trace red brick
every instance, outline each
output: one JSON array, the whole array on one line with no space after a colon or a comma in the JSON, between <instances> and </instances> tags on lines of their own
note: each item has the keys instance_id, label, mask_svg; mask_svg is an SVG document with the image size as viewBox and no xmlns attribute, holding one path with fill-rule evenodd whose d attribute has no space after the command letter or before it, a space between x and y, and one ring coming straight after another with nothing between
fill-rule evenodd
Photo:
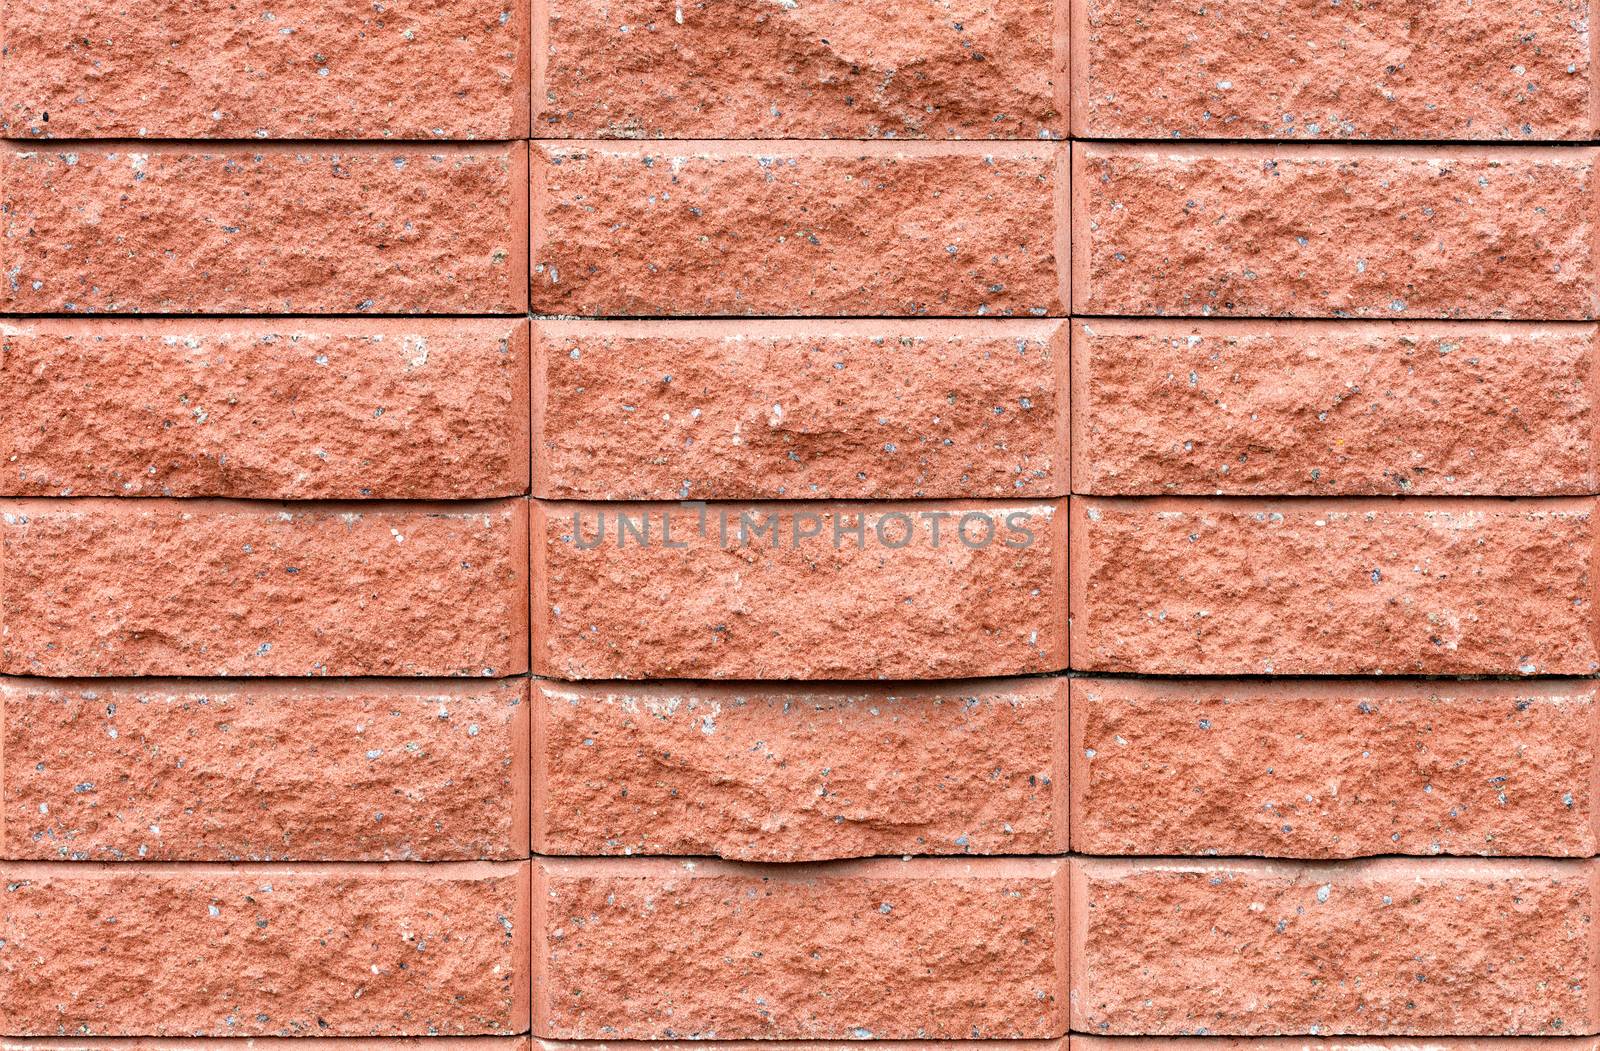
<instances>
[{"instance_id":1,"label":"red brick","mask_svg":"<svg viewBox=\"0 0 1600 1051\"><path fill-rule=\"evenodd\" d=\"M749 1044L741 1041L721 1040L609 1042L601 1041L566 1041L535 1039L534 1045L542 1051L751 1051ZM972 1051L975 1045L970 1042L957 1040L882 1040L873 1042L872 1047L884 1051ZM781 1051L861 1051L861 1041L848 1040L844 1041L786 1041ZM1010 1041L1002 1045L982 1045L977 1048L991 1046L1007 1051L1066 1051L1069 1037L1063 1037L1050 1040L1026 1040ZM9 1046L0 1041L0 1047L10 1051ZM1543 1051L1562 1051L1558 1048L1548 1048ZM1570 1051L1590 1051L1575 1048Z\"/></svg>"},{"instance_id":2,"label":"red brick","mask_svg":"<svg viewBox=\"0 0 1600 1051\"><path fill-rule=\"evenodd\" d=\"M237 313L520 313L526 309L526 153L522 144L289 146L83 145L0 147L0 308L10 312Z\"/></svg>"},{"instance_id":3,"label":"red brick","mask_svg":"<svg viewBox=\"0 0 1600 1051\"><path fill-rule=\"evenodd\" d=\"M0 800L0 858L115 861L466 860L526 858L528 847L527 681L413 684L377 680L321 684L216 683L146 680L110 682L0 679Z\"/></svg>"},{"instance_id":4,"label":"red brick","mask_svg":"<svg viewBox=\"0 0 1600 1051\"><path fill-rule=\"evenodd\" d=\"M533 146L533 309L540 313L594 316L796 315L813 316L1053 316L1066 312L1068 260L1067 148L1047 143L797 143L679 142L648 146L593 143Z\"/></svg>"},{"instance_id":5,"label":"red brick","mask_svg":"<svg viewBox=\"0 0 1600 1051\"><path fill-rule=\"evenodd\" d=\"M255 322L190 320L31 320L0 327L0 399L8 408L0 424L0 490L9 495L134 495L311 498L465 498L521 494L528 489L528 339L526 321L456 320Z\"/></svg>"},{"instance_id":6,"label":"red brick","mask_svg":"<svg viewBox=\"0 0 1600 1051\"><path fill-rule=\"evenodd\" d=\"M1175 147L1074 145L1074 311L1087 314L1586 320L1600 312L1595 253L1597 192L1593 149L1316 146L1311 145Z\"/></svg>"},{"instance_id":7,"label":"red brick","mask_svg":"<svg viewBox=\"0 0 1600 1051\"><path fill-rule=\"evenodd\" d=\"M1422 1041L1407 1039L1261 1037L1098 1037L1074 1034L1067 1038L1071 1051L1182 1051L1186 1047L1206 1049L1210 1051L1596 1051L1600 1044L1594 1037L1461 1037L1433 1038Z\"/></svg>"},{"instance_id":8,"label":"red brick","mask_svg":"<svg viewBox=\"0 0 1600 1051\"><path fill-rule=\"evenodd\" d=\"M1510 860L1489 862L1436 858L1334 863L1074 860L1073 864L1072 1028L1116 1035L1586 1035L1600 1027L1600 1007L1595 998L1594 864L1586 861Z\"/></svg>"},{"instance_id":9,"label":"red brick","mask_svg":"<svg viewBox=\"0 0 1600 1051\"><path fill-rule=\"evenodd\" d=\"M1596 134L1595 85L1587 28L1592 13L1589 0L1554 0L1536 5L1510 0L1480 0L1459 4L1301 3L1291 0L1195 5L1145 0L1075 0L1073 7L1074 134L1086 137L1117 138L1582 140Z\"/></svg>"},{"instance_id":10,"label":"red brick","mask_svg":"<svg viewBox=\"0 0 1600 1051\"><path fill-rule=\"evenodd\" d=\"M707 505L535 503L532 528L534 672L561 678L858 679L953 678L1025 674L1060 670L1066 665L1066 516L1061 502L829 503ZM627 517L630 531L619 533L619 514ZM638 540L641 527L649 530L648 546Z\"/></svg>"},{"instance_id":11,"label":"red brick","mask_svg":"<svg viewBox=\"0 0 1600 1051\"><path fill-rule=\"evenodd\" d=\"M535 991L534 1034L561 1039L1034 1039L1065 1034L1066 865L1048 859L868 861L799 866L755 866L713 861L572 859L536 861L534 961L544 979Z\"/></svg>"},{"instance_id":12,"label":"red brick","mask_svg":"<svg viewBox=\"0 0 1600 1051\"><path fill-rule=\"evenodd\" d=\"M262 502L87 499L0 501L0 673L51 676L154 675L509 675L527 670L527 505L524 500L445 504L318 504L297 506Z\"/></svg>"},{"instance_id":13,"label":"red brick","mask_svg":"<svg viewBox=\"0 0 1600 1051\"><path fill-rule=\"evenodd\" d=\"M1079 679L1072 680L1072 843L1086 854L1267 856L1325 858L1396 854L1592 856L1596 851L1596 714L1593 682L1487 683L1416 683Z\"/></svg>"},{"instance_id":14,"label":"red brick","mask_svg":"<svg viewBox=\"0 0 1600 1051\"><path fill-rule=\"evenodd\" d=\"M800 690L757 685L657 684L626 687L537 682L534 700L534 845L543 854L706 855L781 862L892 854L1052 854L1066 851L1066 679L1042 678L896 687L826 686Z\"/></svg>"},{"instance_id":15,"label":"red brick","mask_svg":"<svg viewBox=\"0 0 1600 1051\"><path fill-rule=\"evenodd\" d=\"M0 54L0 135L22 138L282 138L513 139L527 135L529 55L527 0L487 5L461 1L384 0L383 4L333 5L310 0L280 0L267 9L220 0L159 0L132 5L115 0L0 0L6 42Z\"/></svg>"},{"instance_id":16,"label":"red brick","mask_svg":"<svg viewBox=\"0 0 1600 1051\"><path fill-rule=\"evenodd\" d=\"M537 417L535 484L539 496L596 499L924 498L1058 496L1067 494L1067 328L1059 322L867 321L559 322L538 322L534 329Z\"/></svg>"},{"instance_id":17,"label":"red brick","mask_svg":"<svg viewBox=\"0 0 1600 1051\"><path fill-rule=\"evenodd\" d=\"M1594 593L1596 543L1593 499L1348 501L1229 499L1105 499L1074 497L1072 517L1072 659L1077 670L1180 674L1273 674L1588 675L1598 669Z\"/></svg>"},{"instance_id":18,"label":"red brick","mask_svg":"<svg viewBox=\"0 0 1600 1051\"><path fill-rule=\"evenodd\" d=\"M284 1051L297 1046L306 1051L529 1051L535 1044L526 1036L507 1037L480 1036L476 1037L316 1037L314 1046L292 1044L275 1038L257 1038L250 1043L254 1049L277 1048ZM237 1051L240 1042L228 1038L94 1037L0 1037L0 1051ZM1042 1045L1037 1051L1051 1051ZM591 1046L589 1051L605 1051Z\"/></svg>"},{"instance_id":19,"label":"red brick","mask_svg":"<svg viewBox=\"0 0 1600 1051\"><path fill-rule=\"evenodd\" d=\"M1508 324L1093 320L1074 324L1074 491L1099 494L1378 495L1556 495L1594 492L1600 485L1594 412L1595 328L1588 325L1525 326Z\"/></svg>"},{"instance_id":20,"label":"red brick","mask_svg":"<svg viewBox=\"0 0 1600 1051\"><path fill-rule=\"evenodd\" d=\"M529 868L524 864L266 866L180 866L0 863L0 1024L9 1034L96 1036L375 1036L515 1033L529 1025Z\"/></svg>"},{"instance_id":21,"label":"red brick","mask_svg":"<svg viewBox=\"0 0 1600 1051\"><path fill-rule=\"evenodd\" d=\"M534 96L536 137L779 139L845 138L1030 139L1065 137L1068 105L1067 0L963 0L937 5L887 5L867 0L763 6L686 3L671 11L649 0L542 0L536 34L541 42Z\"/></svg>"}]
</instances>

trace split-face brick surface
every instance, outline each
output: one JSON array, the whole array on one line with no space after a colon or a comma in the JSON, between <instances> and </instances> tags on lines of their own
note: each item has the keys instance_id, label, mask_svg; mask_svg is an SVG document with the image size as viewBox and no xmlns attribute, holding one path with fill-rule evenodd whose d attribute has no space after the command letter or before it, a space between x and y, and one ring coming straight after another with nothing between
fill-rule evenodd
<instances>
[{"instance_id":1,"label":"split-face brick surface","mask_svg":"<svg viewBox=\"0 0 1600 1051\"><path fill-rule=\"evenodd\" d=\"M1595 867L1585 862L1524 860L1484 862L1461 859L1387 859L1336 865L1260 861L1083 859L1073 861L1072 1029L1102 1035L1405 1035L1590 1035L1600 1028L1600 1007L1595 998Z\"/></svg>"},{"instance_id":2,"label":"split-face brick surface","mask_svg":"<svg viewBox=\"0 0 1600 1051\"><path fill-rule=\"evenodd\" d=\"M910 503L620 504L535 502L532 525L533 669L537 674L570 679L695 678L730 679L877 679L1003 676L1063 670L1067 664L1065 503L971 502Z\"/></svg>"},{"instance_id":3,"label":"split-face brick surface","mask_svg":"<svg viewBox=\"0 0 1600 1051\"><path fill-rule=\"evenodd\" d=\"M773 143L678 142L639 146L592 142L576 144L534 144L532 156L532 302L535 313L613 317L763 316L1038 317L1064 314L1068 298L1068 160L1066 147L1043 143Z\"/></svg>"},{"instance_id":4,"label":"split-face brick surface","mask_svg":"<svg viewBox=\"0 0 1600 1051\"><path fill-rule=\"evenodd\" d=\"M501 677L527 670L527 504L521 500L455 504L293 505L246 501L86 501L21 500L0 502L0 672L15 675L70 676L159 675L250 676L400 675Z\"/></svg>"},{"instance_id":5,"label":"split-face brick surface","mask_svg":"<svg viewBox=\"0 0 1600 1051\"><path fill-rule=\"evenodd\" d=\"M1592 675L1600 665L1594 610L1595 505L1593 499L1356 501L1232 499L1108 499L1075 496L1072 503L1072 667L1081 671L1188 675Z\"/></svg>"},{"instance_id":6,"label":"split-face brick surface","mask_svg":"<svg viewBox=\"0 0 1600 1051\"><path fill-rule=\"evenodd\" d=\"M1065 137L1067 118L1067 0L963 0L935 5L891 4L862 0L764 6L702 2L666 7L648 0L542 0L535 37L545 43L533 89L535 138L722 139L1041 139Z\"/></svg>"},{"instance_id":7,"label":"split-face brick surface","mask_svg":"<svg viewBox=\"0 0 1600 1051\"><path fill-rule=\"evenodd\" d=\"M534 847L539 853L575 855L714 855L748 861L795 862L859 856L925 854L1054 854L1066 851L1066 678L1042 677L900 687L824 686L804 688L694 684L593 685L536 680L534 690Z\"/></svg>"},{"instance_id":8,"label":"split-face brick surface","mask_svg":"<svg viewBox=\"0 0 1600 1051\"><path fill-rule=\"evenodd\" d=\"M0 1029L22 1036L413 1036L517 1033L528 1028L529 865L472 862L452 865L156 866L141 864L6 863L0 910Z\"/></svg>"},{"instance_id":9,"label":"split-face brick surface","mask_svg":"<svg viewBox=\"0 0 1600 1051\"><path fill-rule=\"evenodd\" d=\"M1060 859L1024 859L872 861L786 867L646 859L568 859L536 861L534 960L546 979L535 993L534 1032L561 1039L1035 1039L1062 1035L1066 1028L1066 866Z\"/></svg>"},{"instance_id":10,"label":"split-face brick surface","mask_svg":"<svg viewBox=\"0 0 1600 1051\"><path fill-rule=\"evenodd\" d=\"M527 0L486 5L463 0L385 0L380 4L285 0L261 9L220 0L160 0L130 4L116 0L2 0L0 8L5 44L0 59L0 134L11 138L440 139L516 139L527 134L529 49Z\"/></svg>"},{"instance_id":11,"label":"split-face brick surface","mask_svg":"<svg viewBox=\"0 0 1600 1051\"><path fill-rule=\"evenodd\" d=\"M1430 148L1360 146L1073 145L1073 311L1081 314L1330 318L1587 320L1600 313L1600 279L1597 275L1595 152L1587 148Z\"/></svg>"},{"instance_id":12,"label":"split-face brick surface","mask_svg":"<svg viewBox=\"0 0 1600 1051\"><path fill-rule=\"evenodd\" d=\"M1075 851L1093 855L1196 855L1336 858L1391 854L1591 857L1596 851L1596 714L1592 681L1390 683L1358 680L1242 680L1079 678L1072 680L1072 840Z\"/></svg>"},{"instance_id":13,"label":"split-face brick surface","mask_svg":"<svg viewBox=\"0 0 1600 1051\"><path fill-rule=\"evenodd\" d=\"M1067 495L1067 328L1062 322L912 321L608 323L539 321L533 332L539 431L534 440L536 496L569 499L825 499L1059 496Z\"/></svg>"},{"instance_id":14,"label":"split-face brick surface","mask_svg":"<svg viewBox=\"0 0 1600 1051\"><path fill-rule=\"evenodd\" d=\"M445 499L520 495L527 489L529 420L527 322L518 320L94 320L0 322L0 399L8 408L0 422L0 493L15 496L211 496L300 499Z\"/></svg>"},{"instance_id":15,"label":"split-face brick surface","mask_svg":"<svg viewBox=\"0 0 1600 1051\"><path fill-rule=\"evenodd\" d=\"M1600 445L1596 441L1596 330L1590 325L1119 320L1096 319L1073 322L1073 489L1097 495L1416 495L1539 496L1593 493L1600 485Z\"/></svg>"},{"instance_id":16,"label":"split-face brick surface","mask_svg":"<svg viewBox=\"0 0 1600 1051\"><path fill-rule=\"evenodd\" d=\"M0 148L0 308L10 313L417 314L520 313L526 308L527 162L523 144L310 145L100 144L8 144Z\"/></svg>"},{"instance_id":17,"label":"split-face brick surface","mask_svg":"<svg viewBox=\"0 0 1600 1051\"><path fill-rule=\"evenodd\" d=\"M1562 0L1533 4L1509 0L1474 0L1470 3L1305 3L1289 0L1179 4L1158 0L1073 0L1074 134L1088 138L1491 140L1517 142L1593 139L1597 129L1595 70L1587 31L1592 10L1590 0Z\"/></svg>"},{"instance_id":18,"label":"split-face brick surface","mask_svg":"<svg viewBox=\"0 0 1600 1051\"><path fill-rule=\"evenodd\" d=\"M509 860L525 857L528 849L528 709L526 681L412 683L390 680L313 683L213 683L173 680L68 681L15 678L0 681L0 857L48 861L426 861Z\"/></svg>"}]
</instances>

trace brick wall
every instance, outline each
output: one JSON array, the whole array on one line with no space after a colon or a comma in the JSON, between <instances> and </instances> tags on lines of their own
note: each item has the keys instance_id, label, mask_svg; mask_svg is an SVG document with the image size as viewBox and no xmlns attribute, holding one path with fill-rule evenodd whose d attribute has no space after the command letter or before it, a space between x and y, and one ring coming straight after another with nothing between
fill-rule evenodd
<instances>
[{"instance_id":1,"label":"brick wall","mask_svg":"<svg viewBox=\"0 0 1600 1051\"><path fill-rule=\"evenodd\" d=\"M1600 1045L1600 665L1596 318L1600 318L1600 85L1587 0L943 0L281 0L0 0L0 1048L4 1051L293 1051L582 1051L742 1051L758 1040L836 1051L871 1040L910 1051L1595 1051Z\"/></svg>"}]
</instances>

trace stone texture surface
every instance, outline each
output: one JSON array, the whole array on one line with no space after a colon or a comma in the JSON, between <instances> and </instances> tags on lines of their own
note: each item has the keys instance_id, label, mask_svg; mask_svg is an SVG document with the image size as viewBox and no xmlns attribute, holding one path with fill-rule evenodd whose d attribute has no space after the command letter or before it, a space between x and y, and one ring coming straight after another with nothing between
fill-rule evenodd
<instances>
[{"instance_id":1,"label":"stone texture surface","mask_svg":"<svg viewBox=\"0 0 1600 1051\"><path fill-rule=\"evenodd\" d=\"M0 491L7 495L214 496L273 498L463 498L521 495L529 481L527 322L454 319L272 322L150 319L0 322L0 401L8 407L0 422Z\"/></svg>"},{"instance_id":2,"label":"stone texture surface","mask_svg":"<svg viewBox=\"0 0 1600 1051\"><path fill-rule=\"evenodd\" d=\"M513 139L527 135L530 32L527 0L485 4L461 0L384 0L382 4L324 3L317 0L284 0L263 6L219 0L0 0L5 42L0 61L0 135L16 138L178 138Z\"/></svg>"},{"instance_id":3,"label":"stone texture surface","mask_svg":"<svg viewBox=\"0 0 1600 1051\"><path fill-rule=\"evenodd\" d=\"M1102 495L1181 494L1298 495L1556 495L1594 492L1600 485L1595 412L1596 330L1590 325L1530 326L1492 323L1204 322L1093 320L1073 324L1074 491Z\"/></svg>"},{"instance_id":4,"label":"stone texture surface","mask_svg":"<svg viewBox=\"0 0 1600 1051\"><path fill-rule=\"evenodd\" d=\"M535 313L593 316L1039 316L1064 314L1068 300L1068 179L1066 147L1042 143L678 143L659 145L533 144L532 300Z\"/></svg>"},{"instance_id":5,"label":"stone texture surface","mask_svg":"<svg viewBox=\"0 0 1600 1051\"><path fill-rule=\"evenodd\" d=\"M1065 137L1068 115L1067 0L953 0L935 5L891 5L865 0L769 5L688 3L669 8L651 0L544 0L538 34L549 43L534 90L534 134L539 137L782 139L844 138L1031 139Z\"/></svg>"},{"instance_id":6,"label":"stone texture surface","mask_svg":"<svg viewBox=\"0 0 1600 1051\"><path fill-rule=\"evenodd\" d=\"M365 866L178 866L0 863L0 1026L14 1035L129 1036L364 1036L514 1033L528 1026L529 870L527 862Z\"/></svg>"},{"instance_id":7,"label":"stone texture surface","mask_svg":"<svg viewBox=\"0 0 1600 1051\"><path fill-rule=\"evenodd\" d=\"M502 1037L490 1036L456 1037L317 1037L315 1045L291 1044L292 1038L252 1038L251 1046L258 1049L301 1047L308 1051L526 1051L550 1042L534 1041L526 1035ZM135 1037L0 1037L0 1051L237 1051L239 1044L229 1038ZM1042 1043L1032 1051L1052 1051ZM605 1051L605 1048L591 1047L589 1051Z\"/></svg>"},{"instance_id":8,"label":"stone texture surface","mask_svg":"<svg viewBox=\"0 0 1600 1051\"><path fill-rule=\"evenodd\" d=\"M714 855L742 860L785 862L896 854L1052 854L1066 851L1066 680L1062 677L893 687L829 686L800 690L758 685L650 684L633 687L534 682L534 847L542 854Z\"/></svg>"},{"instance_id":9,"label":"stone texture surface","mask_svg":"<svg viewBox=\"0 0 1600 1051\"><path fill-rule=\"evenodd\" d=\"M1089 314L1586 320L1600 312L1600 280L1597 276L1595 152L1590 149L1461 147L1263 146L1169 147L1074 145L1074 311Z\"/></svg>"},{"instance_id":10,"label":"stone texture surface","mask_svg":"<svg viewBox=\"0 0 1600 1051\"><path fill-rule=\"evenodd\" d=\"M1108 138L1209 138L1571 140L1591 138L1597 126L1587 0L1560 0L1531 4L1510 0L1477 0L1436 3L1373 0L1357 3L1316 3L1294 0L1191 4L1165 0L1074 0L1074 127L1080 136Z\"/></svg>"},{"instance_id":11,"label":"stone texture surface","mask_svg":"<svg viewBox=\"0 0 1600 1051\"><path fill-rule=\"evenodd\" d=\"M1401 1037L1380 1038L1252 1037L1209 1036L1205 1037L1098 1037L1072 1033L1068 1038L1069 1047L1077 1051L1181 1051L1185 1047L1205 1051L1594 1051L1600 1044L1594 1037L1557 1036L1553 1037L1456 1037L1413 1039Z\"/></svg>"},{"instance_id":12,"label":"stone texture surface","mask_svg":"<svg viewBox=\"0 0 1600 1051\"><path fill-rule=\"evenodd\" d=\"M536 503L532 511L533 665L536 674L572 679L900 679L999 676L1062 670L1066 666L1066 513L1062 502L712 504L699 510L675 504Z\"/></svg>"},{"instance_id":13,"label":"stone texture surface","mask_svg":"<svg viewBox=\"0 0 1600 1051\"><path fill-rule=\"evenodd\" d=\"M527 503L522 500L455 504L291 505L261 502L88 500L16 500L0 502L0 673L51 676L158 675L425 675L502 676L527 670Z\"/></svg>"},{"instance_id":14,"label":"stone texture surface","mask_svg":"<svg viewBox=\"0 0 1600 1051\"><path fill-rule=\"evenodd\" d=\"M1074 498L1072 513L1072 661L1074 669L1155 674L1281 674L1589 675L1598 669L1594 605L1595 505L1593 499L1382 501L1378 500L1116 499Z\"/></svg>"},{"instance_id":15,"label":"stone texture surface","mask_svg":"<svg viewBox=\"0 0 1600 1051\"><path fill-rule=\"evenodd\" d=\"M812 866L753 866L711 861L571 859L536 861L534 960L546 978L535 991L534 1032L561 1039L979 1039L1060 1037L1066 1031L1066 862L1043 859L927 860L843 862Z\"/></svg>"},{"instance_id":16,"label":"stone texture surface","mask_svg":"<svg viewBox=\"0 0 1600 1051\"><path fill-rule=\"evenodd\" d=\"M1382 683L1364 682L1141 680L1079 678L1072 681L1072 843L1085 854L1266 856L1320 858L1391 854L1590 856L1596 852L1596 714L1593 682Z\"/></svg>"},{"instance_id":17,"label":"stone texture surface","mask_svg":"<svg viewBox=\"0 0 1600 1051\"><path fill-rule=\"evenodd\" d=\"M0 148L0 309L16 313L520 313L526 309L527 184L525 147L519 143L480 146L343 144L322 146L109 144L35 145L13 143Z\"/></svg>"},{"instance_id":18,"label":"stone texture surface","mask_svg":"<svg viewBox=\"0 0 1600 1051\"><path fill-rule=\"evenodd\" d=\"M1059 496L1067 494L1068 333L1060 322L755 322L538 322L534 328L537 417L535 491L539 496L586 499L921 498Z\"/></svg>"},{"instance_id":19,"label":"stone texture surface","mask_svg":"<svg viewBox=\"0 0 1600 1051\"><path fill-rule=\"evenodd\" d=\"M162 680L102 682L0 679L0 858L113 861L462 860L522 858L528 850L528 713L526 681L413 684L377 680L318 684L226 683Z\"/></svg>"},{"instance_id":20,"label":"stone texture surface","mask_svg":"<svg viewBox=\"0 0 1600 1051\"><path fill-rule=\"evenodd\" d=\"M1538 860L1392 859L1334 864L1281 862L1125 861L1083 859L1072 862L1074 930L1072 1028L1105 1035L1453 1035L1587 1035L1600 1026L1595 990L1594 867L1587 862Z\"/></svg>"}]
</instances>

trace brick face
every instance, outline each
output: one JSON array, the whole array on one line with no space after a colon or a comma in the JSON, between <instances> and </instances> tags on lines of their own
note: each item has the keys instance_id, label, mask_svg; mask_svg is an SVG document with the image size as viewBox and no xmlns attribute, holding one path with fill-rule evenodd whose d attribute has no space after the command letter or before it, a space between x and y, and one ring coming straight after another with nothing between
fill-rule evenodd
<instances>
[{"instance_id":1,"label":"brick face","mask_svg":"<svg viewBox=\"0 0 1600 1051\"><path fill-rule=\"evenodd\" d=\"M1594 683L1588 681L1453 683L1081 678L1072 681L1072 843L1083 854L1264 856L1330 858L1391 854L1591 857L1596 851Z\"/></svg>"},{"instance_id":2,"label":"brick face","mask_svg":"<svg viewBox=\"0 0 1600 1051\"><path fill-rule=\"evenodd\" d=\"M1597 316L1594 155L1591 150L1329 146L1183 146L1075 144L1073 148L1074 310L1083 314L1404 319L1416 318L1582 320Z\"/></svg>"},{"instance_id":3,"label":"brick face","mask_svg":"<svg viewBox=\"0 0 1600 1051\"><path fill-rule=\"evenodd\" d=\"M534 490L541 497L617 500L660 499L819 499L1059 496L1067 494L1067 329L1059 322L777 322L609 323L540 321L534 328L536 415Z\"/></svg>"},{"instance_id":4,"label":"brick face","mask_svg":"<svg viewBox=\"0 0 1600 1051\"><path fill-rule=\"evenodd\" d=\"M532 305L536 313L600 316L1054 316L1064 312L1068 297L1067 156L1065 147L1041 144L750 144L703 142L639 146L599 143L533 145Z\"/></svg>"},{"instance_id":5,"label":"brick face","mask_svg":"<svg viewBox=\"0 0 1600 1051\"><path fill-rule=\"evenodd\" d=\"M1586 29L1592 7L1586 0L1567 0L1531 5L1508 0L1477 0L1470 4L1303 4L1290 0L1186 6L1154 0L1074 0L1074 132L1088 138L1211 139L1476 139L1518 142L1591 139L1597 129L1594 70Z\"/></svg>"},{"instance_id":6,"label":"brick face","mask_svg":"<svg viewBox=\"0 0 1600 1051\"><path fill-rule=\"evenodd\" d=\"M1587 1035L1600 1025L1595 995L1594 868L1585 863L1550 861L1383 860L1341 865L1235 861L1086 859L1073 862L1074 955L1072 980L1073 1030L1109 1035L1270 1035L1319 1034L1431 1036L1470 1033L1505 1035Z\"/></svg>"},{"instance_id":7,"label":"brick face","mask_svg":"<svg viewBox=\"0 0 1600 1051\"><path fill-rule=\"evenodd\" d=\"M473 863L456 865L322 866L170 866L12 863L0 865L6 883L0 914L0 1024L13 1035L174 1036L388 1036L516 1033L528 1028L528 865Z\"/></svg>"},{"instance_id":8,"label":"brick face","mask_svg":"<svg viewBox=\"0 0 1600 1051\"><path fill-rule=\"evenodd\" d=\"M881 4L866 0L756 8L693 3L668 11L645 0L545 0L536 35L549 44L534 92L536 137L771 139L859 138L1030 139L1064 137L1067 119L1067 0L966 0L935 6Z\"/></svg>"},{"instance_id":9,"label":"brick face","mask_svg":"<svg viewBox=\"0 0 1600 1051\"><path fill-rule=\"evenodd\" d=\"M263 145L97 144L11 144L0 148L0 305L5 311L83 313L521 313L526 307L526 155L523 145Z\"/></svg>"},{"instance_id":10,"label":"brick face","mask_svg":"<svg viewBox=\"0 0 1600 1051\"><path fill-rule=\"evenodd\" d=\"M624 860L550 860L537 863L535 961L549 978L536 994L534 1034L563 1039L892 1039L1041 1038L1065 1034L1066 869L1058 860L881 861L784 868L632 859Z\"/></svg>"},{"instance_id":11,"label":"brick face","mask_svg":"<svg viewBox=\"0 0 1600 1051\"><path fill-rule=\"evenodd\" d=\"M529 485L527 322L422 319L405 321L323 321L103 320L0 323L0 398L9 408L0 424L0 492L17 496L211 496L308 499L438 499L520 495Z\"/></svg>"},{"instance_id":12,"label":"brick face","mask_svg":"<svg viewBox=\"0 0 1600 1051\"><path fill-rule=\"evenodd\" d=\"M717 855L742 860L784 862L895 854L1048 854L1066 851L1066 679L1041 678L890 687L828 686L805 688L651 684L631 687L535 682L535 849L543 854Z\"/></svg>"},{"instance_id":13,"label":"brick face","mask_svg":"<svg viewBox=\"0 0 1600 1051\"><path fill-rule=\"evenodd\" d=\"M1062 503L710 504L701 512L678 504L615 505L538 502L532 515L533 669L537 674L570 679L660 678L789 679L957 678L1059 671L1066 665L1066 519ZM619 513L633 524L623 533ZM647 527L651 543L638 542Z\"/></svg>"},{"instance_id":14,"label":"brick face","mask_svg":"<svg viewBox=\"0 0 1600 1051\"><path fill-rule=\"evenodd\" d=\"M1594 501L1586 498L1522 501L1131 500L1075 497L1072 506L1072 664L1081 671L1163 674L1590 675L1597 669L1594 609Z\"/></svg>"},{"instance_id":15,"label":"brick face","mask_svg":"<svg viewBox=\"0 0 1600 1051\"><path fill-rule=\"evenodd\" d=\"M0 673L55 676L158 675L409 675L499 676L526 671L526 504L521 500L449 505L294 505L214 501L0 501Z\"/></svg>"},{"instance_id":16,"label":"brick face","mask_svg":"<svg viewBox=\"0 0 1600 1051\"><path fill-rule=\"evenodd\" d=\"M508 860L527 856L528 710L525 681L481 683L203 683L162 680L102 682L0 679L0 858L93 861Z\"/></svg>"},{"instance_id":17,"label":"brick face","mask_svg":"<svg viewBox=\"0 0 1600 1051\"><path fill-rule=\"evenodd\" d=\"M0 5L6 40L0 59L0 134L16 138L110 138L513 139L527 134L529 46L527 1L487 6L456 0L437 3L391 0L376 6L288 0L261 11L219 0L125 4L112 0L4 0Z\"/></svg>"},{"instance_id":18,"label":"brick face","mask_svg":"<svg viewBox=\"0 0 1600 1051\"><path fill-rule=\"evenodd\" d=\"M1099 495L1548 495L1593 493L1597 487L1594 400L1595 328L1585 325L1117 320L1097 319L1073 323L1074 491Z\"/></svg>"}]
</instances>

